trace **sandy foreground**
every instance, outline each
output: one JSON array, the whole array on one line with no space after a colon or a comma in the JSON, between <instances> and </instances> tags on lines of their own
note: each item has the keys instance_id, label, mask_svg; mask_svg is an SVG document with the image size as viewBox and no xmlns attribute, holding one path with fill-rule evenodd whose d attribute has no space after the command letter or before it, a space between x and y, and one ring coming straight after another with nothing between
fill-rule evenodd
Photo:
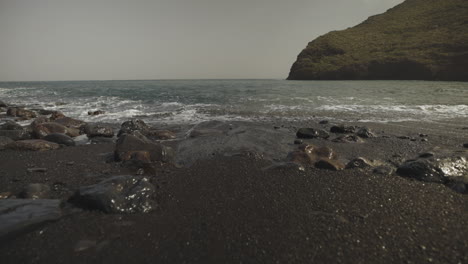
<instances>
[{"instance_id":1,"label":"sandy foreground","mask_svg":"<svg viewBox=\"0 0 468 264\"><path fill-rule=\"evenodd\" d=\"M166 163L155 163L143 170L117 162L112 159L116 143L85 144L45 151L0 150L0 193L10 193L10 198L18 195L28 183L45 183L52 188L45 198L61 200L61 217L0 237L0 263L318 263L468 263L468 195L452 190L450 183L425 182L399 175L396 171L399 165L422 154L468 156L464 144L468 142L467 124L396 123L392 124L365 123L348 125L367 126L377 137L363 139L359 142L333 142L342 134L330 133L330 138L302 139L302 143L331 148L337 153L336 161L345 164L357 157L363 157L377 163L369 168L354 168L335 171L307 165L294 166L287 162L288 153L298 150L300 144L294 144L299 127L310 127L329 131L333 124L320 124L315 121L298 123L277 121L272 123L227 122L212 122L184 127L166 127L178 134L176 139L159 141L163 145L171 146L176 152L175 161ZM132 175L136 177L146 177L155 188L153 210L146 213L106 213L69 203L69 198L81 187L95 184L116 175ZM191 137L187 135L198 129L203 132ZM376 172L375 167L385 168Z\"/></svg>"}]
</instances>

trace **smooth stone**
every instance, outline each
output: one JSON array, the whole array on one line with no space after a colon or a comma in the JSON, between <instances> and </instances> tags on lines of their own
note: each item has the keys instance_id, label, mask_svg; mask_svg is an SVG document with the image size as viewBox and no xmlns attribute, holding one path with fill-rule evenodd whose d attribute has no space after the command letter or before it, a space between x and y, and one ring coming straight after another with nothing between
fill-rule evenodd
<instances>
[{"instance_id":1,"label":"smooth stone","mask_svg":"<svg viewBox=\"0 0 468 264\"><path fill-rule=\"evenodd\" d=\"M64 126L60 124L53 122L48 122L46 123L42 123L38 124L33 127L33 131L36 138L43 138L48 135L57 133L62 134L66 134L68 129Z\"/></svg>"},{"instance_id":2,"label":"smooth stone","mask_svg":"<svg viewBox=\"0 0 468 264\"><path fill-rule=\"evenodd\" d=\"M146 134L147 137L158 140L165 140L174 139L176 138L176 134L173 132L166 130L149 130Z\"/></svg>"},{"instance_id":3,"label":"smooth stone","mask_svg":"<svg viewBox=\"0 0 468 264\"><path fill-rule=\"evenodd\" d=\"M370 129L366 127L363 127L359 129L356 133L356 135L362 138L375 138L376 136Z\"/></svg>"},{"instance_id":4,"label":"smooth stone","mask_svg":"<svg viewBox=\"0 0 468 264\"><path fill-rule=\"evenodd\" d=\"M458 156L453 156L451 157L444 157L433 159L420 158L415 160L409 160L400 165L397 170L397 173L401 176L418 179L422 181L444 183L449 180L460 181L468 181L468 163L467 158Z\"/></svg>"},{"instance_id":5,"label":"smooth stone","mask_svg":"<svg viewBox=\"0 0 468 264\"><path fill-rule=\"evenodd\" d=\"M346 165L346 169L359 168L369 168L373 167L372 162L364 158L360 157L359 157L352 160Z\"/></svg>"},{"instance_id":6,"label":"smooth stone","mask_svg":"<svg viewBox=\"0 0 468 264\"><path fill-rule=\"evenodd\" d=\"M133 132L136 131L141 131L142 133L145 131L150 129L148 125L142 120L138 119L132 119L134 120L125 121L123 124L122 122L120 130L118 133L118 137L126 133L128 134Z\"/></svg>"},{"instance_id":7,"label":"smooth stone","mask_svg":"<svg viewBox=\"0 0 468 264\"><path fill-rule=\"evenodd\" d=\"M10 107L9 109L8 107L7 114L8 116L12 116L21 118L26 119L31 119L37 117L37 115L34 111L23 109L25 108L14 107Z\"/></svg>"},{"instance_id":8,"label":"smooth stone","mask_svg":"<svg viewBox=\"0 0 468 264\"><path fill-rule=\"evenodd\" d=\"M74 140L70 137L66 135L58 133L53 133L44 137L43 139L47 141L52 142L63 145L70 146L75 146L76 144Z\"/></svg>"},{"instance_id":9,"label":"smooth stone","mask_svg":"<svg viewBox=\"0 0 468 264\"><path fill-rule=\"evenodd\" d=\"M23 130L23 127L15 122L10 120L8 120L2 125L0 125L0 130Z\"/></svg>"},{"instance_id":10,"label":"smooth stone","mask_svg":"<svg viewBox=\"0 0 468 264\"><path fill-rule=\"evenodd\" d=\"M30 126L33 128L40 124L47 123L51 122L52 121L48 118L44 116L40 116L36 118L31 122Z\"/></svg>"},{"instance_id":11,"label":"smooth stone","mask_svg":"<svg viewBox=\"0 0 468 264\"><path fill-rule=\"evenodd\" d=\"M149 212L155 208L155 203L152 199L152 197L155 193L155 187L149 182L147 178L143 178L135 176L115 176L97 184L85 187L81 187L69 201L83 208L98 210L108 213L145 213Z\"/></svg>"},{"instance_id":12,"label":"smooth stone","mask_svg":"<svg viewBox=\"0 0 468 264\"><path fill-rule=\"evenodd\" d=\"M0 107L8 107L8 106L5 102L0 100Z\"/></svg>"},{"instance_id":13,"label":"smooth stone","mask_svg":"<svg viewBox=\"0 0 468 264\"><path fill-rule=\"evenodd\" d=\"M342 135L344 136L340 136L332 140L332 142L341 143L361 143L364 141L361 138L355 135Z\"/></svg>"},{"instance_id":14,"label":"smooth stone","mask_svg":"<svg viewBox=\"0 0 468 264\"><path fill-rule=\"evenodd\" d=\"M5 148L5 146L14 142L14 140L8 137L0 136L0 150L6 149Z\"/></svg>"},{"instance_id":15,"label":"smooth stone","mask_svg":"<svg viewBox=\"0 0 468 264\"><path fill-rule=\"evenodd\" d=\"M298 145L303 144L303 140L299 139L295 139L297 140L294 140L294 144Z\"/></svg>"},{"instance_id":16,"label":"smooth stone","mask_svg":"<svg viewBox=\"0 0 468 264\"><path fill-rule=\"evenodd\" d=\"M39 184L35 183L37 184L29 184L23 188L24 189L20 192L20 196L21 198L32 199L47 199L51 190L51 188L47 185L43 184Z\"/></svg>"},{"instance_id":17,"label":"smooth stone","mask_svg":"<svg viewBox=\"0 0 468 264\"><path fill-rule=\"evenodd\" d=\"M330 132L335 133L354 133L356 131L356 127L354 126L346 126L342 124L340 125L335 125L330 128Z\"/></svg>"},{"instance_id":18,"label":"smooth stone","mask_svg":"<svg viewBox=\"0 0 468 264\"><path fill-rule=\"evenodd\" d=\"M124 154L121 158L124 165L131 167L136 167L138 168L145 167L145 165L149 164L152 162L150 153L147 151L129 151Z\"/></svg>"},{"instance_id":19,"label":"smooth stone","mask_svg":"<svg viewBox=\"0 0 468 264\"><path fill-rule=\"evenodd\" d=\"M163 145L158 143L149 142L129 134L125 134L118 138L116 143L115 154L116 160L119 161L129 152L136 151L148 151L151 157L151 161L156 161L169 162L174 160L175 153L172 148Z\"/></svg>"},{"instance_id":20,"label":"smooth stone","mask_svg":"<svg viewBox=\"0 0 468 264\"><path fill-rule=\"evenodd\" d=\"M394 171L394 169L393 168L388 166L382 165L383 166L379 166L373 169L373 173L381 175L391 175Z\"/></svg>"},{"instance_id":21,"label":"smooth stone","mask_svg":"<svg viewBox=\"0 0 468 264\"><path fill-rule=\"evenodd\" d=\"M327 120L322 120L318 123L323 125L325 124L328 124L330 122Z\"/></svg>"},{"instance_id":22,"label":"smooth stone","mask_svg":"<svg viewBox=\"0 0 468 264\"><path fill-rule=\"evenodd\" d=\"M209 136L223 135L224 133L223 131L216 129L193 129L190 133L189 137L192 138L204 137Z\"/></svg>"},{"instance_id":23,"label":"smooth stone","mask_svg":"<svg viewBox=\"0 0 468 264\"><path fill-rule=\"evenodd\" d=\"M321 159L315 163L315 167L320 169L324 169L336 171L342 170L346 167L342 163L336 160L326 159Z\"/></svg>"},{"instance_id":24,"label":"smooth stone","mask_svg":"<svg viewBox=\"0 0 468 264\"><path fill-rule=\"evenodd\" d=\"M0 130L0 136L3 137L7 137L15 141L18 140L22 140L31 139L31 133L25 130Z\"/></svg>"},{"instance_id":25,"label":"smooth stone","mask_svg":"<svg viewBox=\"0 0 468 264\"><path fill-rule=\"evenodd\" d=\"M324 130L320 129L308 128L300 128L297 132L296 134L297 138L303 139L307 139L320 138L326 139L330 137L329 133Z\"/></svg>"},{"instance_id":26,"label":"smooth stone","mask_svg":"<svg viewBox=\"0 0 468 264\"><path fill-rule=\"evenodd\" d=\"M26 150L37 151L52 150L60 148L60 145L55 143L43 140L20 140L7 145L6 148L10 149L19 150Z\"/></svg>"},{"instance_id":27,"label":"smooth stone","mask_svg":"<svg viewBox=\"0 0 468 264\"><path fill-rule=\"evenodd\" d=\"M54 119L54 122L62 125L68 128L74 128L79 130L82 129L83 126L87 123L81 120L75 119L68 117L64 117L66 116Z\"/></svg>"},{"instance_id":28,"label":"smooth stone","mask_svg":"<svg viewBox=\"0 0 468 264\"><path fill-rule=\"evenodd\" d=\"M419 157L422 158L429 158L434 157L435 154L431 152L427 152L419 154Z\"/></svg>"},{"instance_id":29,"label":"smooth stone","mask_svg":"<svg viewBox=\"0 0 468 264\"><path fill-rule=\"evenodd\" d=\"M112 127L107 125L99 124L88 124L84 126L84 131L86 135L90 138L97 137L112 137L114 136L114 132Z\"/></svg>"},{"instance_id":30,"label":"smooth stone","mask_svg":"<svg viewBox=\"0 0 468 264\"><path fill-rule=\"evenodd\" d=\"M33 230L42 224L52 221L58 220L62 215L60 206L61 200L39 199L35 200L29 199L4 199L0 201L0 240L6 239Z\"/></svg>"}]
</instances>

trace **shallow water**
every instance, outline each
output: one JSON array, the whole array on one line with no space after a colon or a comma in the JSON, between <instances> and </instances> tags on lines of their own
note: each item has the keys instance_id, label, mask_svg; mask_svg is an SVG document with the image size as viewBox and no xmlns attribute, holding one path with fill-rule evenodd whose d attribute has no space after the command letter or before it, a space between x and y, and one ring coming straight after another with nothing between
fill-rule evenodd
<instances>
[{"instance_id":1,"label":"shallow water","mask_svg":"<svg viewBox=\"0 0 468 264\"><path fill-rule=\"evenodd\" d=\"M12 104L33 106L40 108L59 110L70 116L88 121L119 122L132 118L142 118L151 123L185 124L211 120L292 120L296 121L327 118L347 121L380 122L424 121L441 123L466 120L468 116L468 83L454 82L400 81L296 81L274 80L163 80L149 81L77 81L55 82L16 82L0 83L0 99ZM106 110L106 115L88 116L88 110Z\"/></svg>"}]
</instances>

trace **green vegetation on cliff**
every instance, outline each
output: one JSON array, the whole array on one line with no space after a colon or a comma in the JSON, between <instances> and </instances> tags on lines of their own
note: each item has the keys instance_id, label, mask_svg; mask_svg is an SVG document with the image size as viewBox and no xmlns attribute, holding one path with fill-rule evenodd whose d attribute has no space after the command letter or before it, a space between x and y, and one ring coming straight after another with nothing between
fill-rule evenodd
<instances>
[{"instance_id":1,"label":"green vegetation on cliff","mask_svg":"<svg viewBox=\"0 0 468 264\"><path fill-rule=\"evenodd\" d=\"M333 31L314 40L300 53L290 72L288 79L292 80L347 79L385 79L428 80L449 80L468 81L468 0L406 0L405 2L389 10L383 14L370 17L364 22L352 28L340 31Z\"/></svg>"}]
</instances>

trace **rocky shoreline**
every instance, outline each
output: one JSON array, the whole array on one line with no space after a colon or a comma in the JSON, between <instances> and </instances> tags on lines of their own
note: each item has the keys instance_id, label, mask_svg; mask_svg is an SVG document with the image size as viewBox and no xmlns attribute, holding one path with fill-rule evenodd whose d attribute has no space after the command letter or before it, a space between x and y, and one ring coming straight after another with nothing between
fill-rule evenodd
<instances>
[{"instance_id":1,"label":"rocky shoreline","mask_svg":"<svg viewBox=\"0 0 468 264\"><path fill-rule=\"evenodd\" d=\"M0 101L0 256L4 263L33 262L109 262L129 260L144 262L150 260L162 262L304 262L312 259L316 262L374 262L391 263L403 261L410 263L429 262L462 263L468 261L467 247L468 201L467 195L468 173L467 127L462 124L454 131L449 132L429 124L401 126L397 124L334 124L328 121L262 123L213 121L175 127L154 127L137 118L120 124L85 123L59 112L13 106ZM106 114L98 110L90 110L89 115ZM26 120L31 124L22 126L15 122Z\"/></svg>"}]
</instances>

